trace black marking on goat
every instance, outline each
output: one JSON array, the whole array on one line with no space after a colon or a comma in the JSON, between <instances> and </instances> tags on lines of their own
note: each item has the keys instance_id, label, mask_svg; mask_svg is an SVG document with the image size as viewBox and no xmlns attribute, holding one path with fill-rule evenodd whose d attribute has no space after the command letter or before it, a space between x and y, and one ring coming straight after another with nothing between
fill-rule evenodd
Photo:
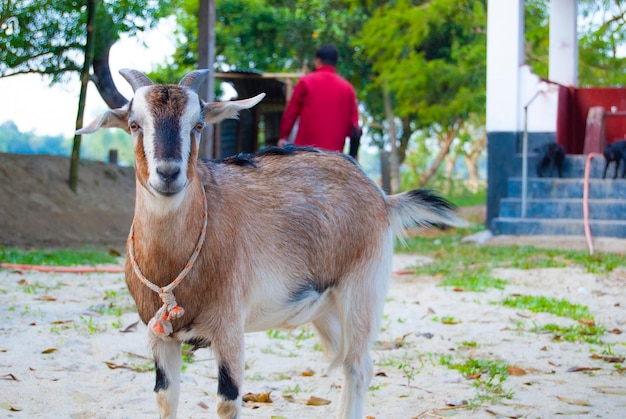
<instances>
[{"instance_id":1,"label":"black marking on goat","mask_svg":"<svg viewBox=\"0 0 626 419\"><path fill-rule=\"evenodd\" d=\"M152 87L147 96L147 100L152 111L155 127L155 157L158 159L170 159L177 160L181 159L182 155L180 136L180 124L179 117L185 113L188 97L187 93L182 89L176 86L166 85L157 85Z\"/></svg>"},{"instance_id":2,"label":"black marking on goat","mask_svg":"<svg viewBox=\"0 0 626 419\"><path fill-rule=\"evenodd\" d=\"M440 195L436 191L428 189L416 189L408 192L407 193L412 199L416 199L422 201L432 203L439 210L444 210L444 212L451 210L456 210L458 207Z\"/></svg>"},{"instance_id":3,"label":"black marking on goat","mask_svg":"<svg viewBox=\"0 0 626 419\"><path fill-rule=\"evenodd\" d=\"M200 337L194 337L192 338L187 340L184 342L192 346L191 351L195 351L202 348L206 348L211 346L211 341L208 339Z\"/></svg>"},{"instance_id":4,"label":"black marking on goat","mask_svg":"<svg viewBox=\"0 0 626 419\"><path fill-rule=\"evenodd\" d=\"M166 390L168 389L170 384L169 379L164 371L159 364L158 361L155 361L156 371L156 381L154 389L154 392L158 392L162 390Z\"/></svg>"},{"instance_id":5,"label":"black marking on goat","mask_svg":"<svg viewBox=\"0 0 626 419\"><path fill-rule=\"evenodd\" d=\"M407 192L407 194L411 199L427 203L430 203L431 210L438 213L445 218L448 218L450 211L456 211L458 207L440 195L435 191L428 189L415 189ZM421 226L439 228L443 229L444 224L428 222L423 220L417 223L417 226Z\"/></svg>"},{"instance_id":6,"label":"black marking on goat","mask_svg":"<svg viewBox=\"0 0 626 419\"><path fill-rule=\"evenodd\" d=\"M218 395L219 395L226 400L236 400L239 395L239 390L233 380L231 375L230 370L227 365L222 364L219 368L218 381Z\"/></svg>"},{"instance_id":7,"label":"black marking on goat","mask_svg":"<svg viewBox=\"0 0 626 419\"><path fill-rule=\"evenodd\" d=\"M239 154L221 159L217 160L218 163L230 164L238 166L247 167L256 167L256 163L252 157L251 153L239 153Z\"/></svg>"},{"instance_id":8,"label":"black marking on goat","mask_svg":"<svg viewBox=\"0 0 626 419\"><path fill-rule=\"evenodd\" d=\"M307 280L309 281L300 282L294 289L290 290L288 303L294 304L304 300L310 299L312 297L316 299L320 297L329 287L325 286L318 281L314 280Z\"/></svg>"},{"instance_id":9,"label":"black marking on goat","mask_svg":"<svg viewBox=\"0 0 626 419\"><path fill-rule=\"evenodd\" d=\"M178 118L169 116L168 117L157 119L155 122L155 157L159 159L180 160L182 155L181 151L180 132L180 127Z\"/></svg>"}]
</instances>

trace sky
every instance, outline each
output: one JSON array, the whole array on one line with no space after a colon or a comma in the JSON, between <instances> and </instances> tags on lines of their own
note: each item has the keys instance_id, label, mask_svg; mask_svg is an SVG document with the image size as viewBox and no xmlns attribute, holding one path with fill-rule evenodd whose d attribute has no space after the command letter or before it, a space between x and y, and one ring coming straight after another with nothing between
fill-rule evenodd
<instances>
[{"instance_id":1,"label":"sky","mask_svg":"<svg viewBox=\"0 0 626 419\"><path fill-rule=\"evenodd\" d=\"M11 120L16 124L20 132L34 132L39 135L60 135L72 138L76 121L80 83L78 74L72 76L70 82L55 85L51 87L46 79L39 75L30 74L4 78L0 78L0 123ZM114 81L121 93L129 99L132 95L132 90L128 84L117 72L122 68L131 68L143 71L150 71L155 64L161 63L173 54L175 47L172 33L175 26L174 18L162 20L154 30L144 32L133 38L123 38L112 47L110 54L110 66ZM108 108L91 82L88 88L85 115L85 125Z\"/></svg>"}]
</instances>

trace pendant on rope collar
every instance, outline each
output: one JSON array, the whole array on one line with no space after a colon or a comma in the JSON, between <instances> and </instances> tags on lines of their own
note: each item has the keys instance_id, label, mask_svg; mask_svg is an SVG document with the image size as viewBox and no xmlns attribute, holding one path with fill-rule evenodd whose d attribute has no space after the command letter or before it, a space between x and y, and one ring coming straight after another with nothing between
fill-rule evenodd
<instances>
[{"instance_id":1,"label":"pendant on rope collar","mask_svg":"<svg viewBox=\"0 0 626 419\"><path fill-rule=\"evenodd\" d=\"M169 337L173 332L172 320L179 318L184 315L184 309L177 304L173 291L176 286L181 283L192 268L196 261L204 242L206 234L208 219L208 215L207 202L204 187L201 183L201 188L204 207L204 211L202 215L203 221L203 226L197 243L192 254L181 273L169 284L164 287L160 287L151 282L143 275L137 263L134 251L134 222L131 226L128 242L129 256L132 267L136 275L144 285L158 294L161 299L163 304L148 324L148 330L157 336L163 338Z\"/></svg>"}]
</instances>

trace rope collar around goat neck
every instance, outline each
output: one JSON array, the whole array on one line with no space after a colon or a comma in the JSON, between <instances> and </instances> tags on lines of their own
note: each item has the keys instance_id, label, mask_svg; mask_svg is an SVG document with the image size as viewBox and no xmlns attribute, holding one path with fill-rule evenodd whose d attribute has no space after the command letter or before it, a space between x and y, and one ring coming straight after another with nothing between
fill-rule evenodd
<instances>
[{"instance_id":1,"label":"rope collar around goat neck","mask_svg":"<svg viewBox=\"0 0 626 419\"><path fill-rule=\"evenodd\" d=\"M180 273L171 283L164 287L159 287L147 279L141 271L137 263L134 251L134 221L131 227L128 241L130 262L137 277L150 289L158 294L164 304L161 307L155 314L148 324L149 331L159 337L164 338L170 336L173 331L171 320L181 317L184 313L184 309L177 305L173 290L186 276L193 267L204 243L206 234L208 219L208 214L207 201L204 187L201 183L202 197L204 205L203 220L203 226L198 241L194 250L183 270Z\"/></svg>"}]
</instances>

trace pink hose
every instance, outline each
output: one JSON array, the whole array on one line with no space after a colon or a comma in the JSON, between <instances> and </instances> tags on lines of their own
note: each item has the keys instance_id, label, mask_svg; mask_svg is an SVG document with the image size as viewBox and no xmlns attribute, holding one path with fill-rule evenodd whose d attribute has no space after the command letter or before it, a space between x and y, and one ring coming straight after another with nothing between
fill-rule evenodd
<instances>
[{"instance_id":1,"label":"pink hose","mask_svg":"<svg viewBox=\"0 0 626 419\"><path fill-rule=\"evenodd\" d=\"M583 200L584 228L590 255L594 255L594 249L589 222L588 193L589 195L589 184L590 168L593 157L601 157L603 154L595 153L589 153L587 156L585 166L584 179Z\"/></svg>"}]
</instances>

